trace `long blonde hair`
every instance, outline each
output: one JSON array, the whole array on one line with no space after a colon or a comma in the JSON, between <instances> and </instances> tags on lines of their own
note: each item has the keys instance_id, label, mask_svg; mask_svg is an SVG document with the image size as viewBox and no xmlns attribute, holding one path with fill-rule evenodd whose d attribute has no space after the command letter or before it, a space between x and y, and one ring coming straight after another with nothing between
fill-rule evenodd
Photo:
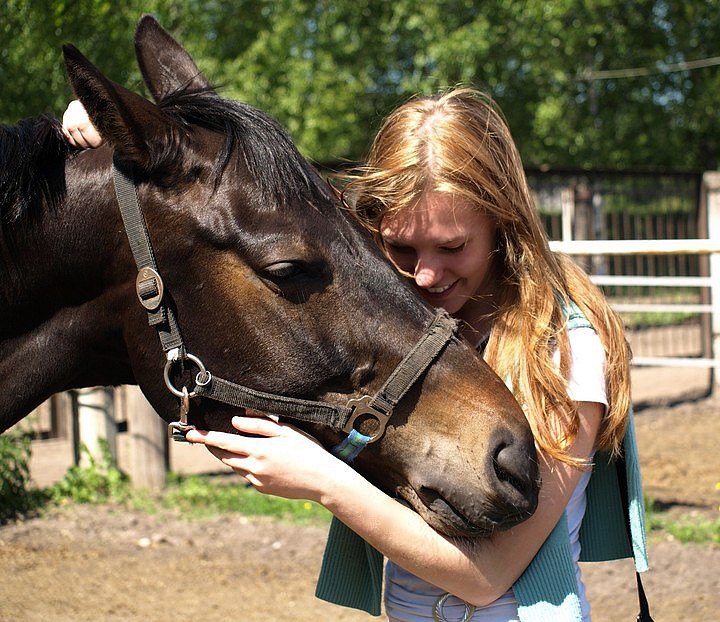
<instances>
[{"instance_id":1,"label":"long blonde hair","mask_svg":"<svg viewBox=\"0 0 720 622\"><path fill-rule=\"evenodd\" d=\"M630 403L629 370L630 351L625 339L622 321L609 306L602 293L569 257L551 252L525 176L519 154L500 109L487 95L470 88L458 88L433 96L413 99L391 113L377 134L365 164L343 177L344 195L354 214L380 241L379 230L382 219L414 207L428 192L446 192L463 198L494 219L498 231L497 298L490 337L483 356L498 375L508 381L518 402L523 405L538 445L548 454L579 467L581 463L568 456L568 449L581 425L576 407L568 396L569 350L566 328L568 304L573 300L597 331L606 353L606 377L609 406L596 443L597 448L618 453L625 430ZM561 353L559 370L552 360L556 348Z\"/></svg>"}]
</instances>

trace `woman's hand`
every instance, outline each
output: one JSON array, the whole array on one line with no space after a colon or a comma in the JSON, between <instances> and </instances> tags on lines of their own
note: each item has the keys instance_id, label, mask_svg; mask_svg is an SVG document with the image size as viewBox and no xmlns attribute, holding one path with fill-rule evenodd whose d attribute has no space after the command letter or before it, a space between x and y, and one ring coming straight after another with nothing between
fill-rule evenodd
<instances>
[{"instance_id":1,"label":"woman's hand","mask_svg":"<svg viewBox=\"0 0 720 622\"><path fill-rule=\"evenodd\" d=\"M62 127L63 134L68 142L73 146L79 148L95 148L101 146L104 141L92 123L84 107L81 102L77 100L73 100L69 104L63 116Z\"/></svg>"},{"instance_id":2,"label":"woman's hand","mask_svg":"<svg viewBox=\"0 0 720 622\"><path fill-rule=\"evenodd\" d=\"M188 442L205 444L209 451L225 464L244 477L260 492L293 499L307 499L319 502L327 490L340 482L343 472L350 468L330 454L312 437L289 424L277 422L267 417L246 416L242 417L237 416L232 419L232 426L243 434L252 434L252 437L220 432L191 430L186 435Z\"/></svg>"}]
</instances>

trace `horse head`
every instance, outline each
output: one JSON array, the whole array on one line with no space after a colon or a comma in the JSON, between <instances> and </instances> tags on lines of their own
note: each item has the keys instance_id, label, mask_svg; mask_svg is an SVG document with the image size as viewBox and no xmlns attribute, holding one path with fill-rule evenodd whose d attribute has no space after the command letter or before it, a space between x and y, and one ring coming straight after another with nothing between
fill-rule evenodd
<instances>
[{"instance_id":1,"label":"horse head","mask_svg":"<svg viewBox=\"0 0 720 622\"><path fill-rule=\"evenodd\" d=\"M110 80L71 45L65 48L66 67L73 87L107 145L67 158L65 215L86 228L74 234L93 240L78 278L95 288L94 341L83 339L83 361L52 386L56 389L136 381L158 413L169 422L177 419L178 399L169 392L162 371L168 365L156 333L136 295L136 271L112 191L111 158L132 168L136 190L164 289L163 297L181 329L185 347L215 375L256 391L335 405L345 405L349 399L376 394L409 351L422 339L436 314L388 262L365 231L345 211L333 190L298 152L281 125L251 106L219 97L185 50L150 17L143 17L137 29L135 43L139 65L154 103ZM354 467L391 495L403 497L432 527L451 535L482 535L498 528L507 528L530 516L537 504L538 474L533 439L524 414L507 388L466 342L454 336L442 344L433 363L420 371L392 412L383 435L355 457ZM190 400L189 421L201 428L231 431L230 420L237 408L201 395ZM329 448L338 444L347 434L330 426L300 420L302 426Z\"/></svg>"}]
</instances>

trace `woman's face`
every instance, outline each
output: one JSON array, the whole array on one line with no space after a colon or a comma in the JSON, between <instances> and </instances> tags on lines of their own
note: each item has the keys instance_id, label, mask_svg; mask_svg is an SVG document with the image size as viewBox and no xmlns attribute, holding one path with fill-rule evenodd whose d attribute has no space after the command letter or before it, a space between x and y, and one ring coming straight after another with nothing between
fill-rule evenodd
<instances>
[{"instance_id":1,"label":"woman's face","mask_svg":"<svg viewBox=\"0 0 720 622\"><path fill-rule=\"evenodd\" d=\"M385 219L381 222L380 233L388 256L396 268L412 278L423 297L431 304L469 321L491 304L492 287L492 254L496 247L495 226L488 216L464 200L447 193L432 192L414 208Z\"/></svg>"}]
</instances>

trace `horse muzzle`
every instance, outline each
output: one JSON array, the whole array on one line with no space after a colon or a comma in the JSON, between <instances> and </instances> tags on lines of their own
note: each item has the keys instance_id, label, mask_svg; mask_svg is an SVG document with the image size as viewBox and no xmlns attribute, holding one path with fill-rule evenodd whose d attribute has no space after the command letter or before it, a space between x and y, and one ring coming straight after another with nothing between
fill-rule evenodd
<instances>
[{"instance_id":1,"label":"horse muzzle","mask_svg":"<svg viewBox=\"0 0 720 622\"><path fill-rule=\"evenodd\" d=\"M456 477L449 477L447 469L433 469L410 488L404 487L398 492L434 529L448 536L457 537L486 537L494 532L509 529L530 517L537 508L540 484L539 470L534 450L528 451L527 443L518 440L510 441L502 440L497 443L494 450L477 467L464 469L468 476L461 481ZM457 474L457 465L453 472Z\"/></svg>"}]
</instances>

